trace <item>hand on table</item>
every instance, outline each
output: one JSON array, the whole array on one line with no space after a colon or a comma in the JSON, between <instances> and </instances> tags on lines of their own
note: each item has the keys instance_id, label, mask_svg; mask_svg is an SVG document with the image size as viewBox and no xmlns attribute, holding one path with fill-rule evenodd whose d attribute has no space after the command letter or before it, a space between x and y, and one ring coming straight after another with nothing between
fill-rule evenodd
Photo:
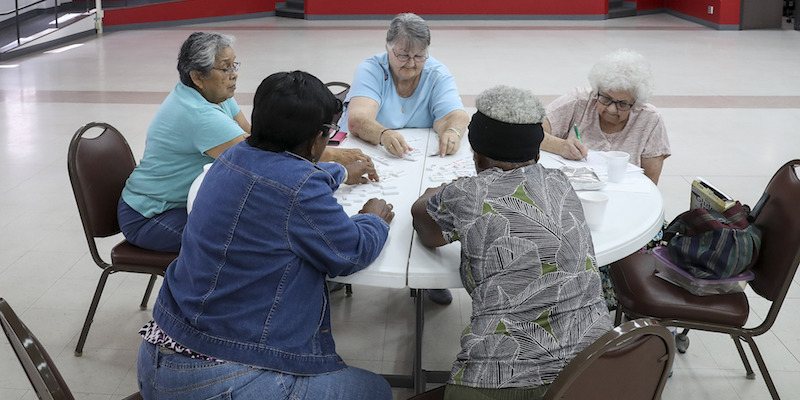
<instances>
[{"instance_id":1,"label":"hand on table","mask_svg":"<svg viewBox=\"0 0 800 400\"><path fill-rule=\"evenodd\" d=\"M344 165L353 161L360 160L363 162L372 162L371 158L359 149L349 148L338 148L327 146L320 160L326 162L335 162Z\"/></svg>"},{"instance_id":2,"label":"hand on table","mask_svg":"<svg viewBox=\"0 0 800 400\"><path fill-rule=\"evenodd\" d=\"M347 171L348 175L347 179L344 183L352 185L355 184L364 184L370 181L379 181L379 178L373 164L372 160L368 156L366 162L361 159L358 159L342 164Z\"/></svg>"},{"instance_id":3,"label":"hand on table","mask_svg":"<svg viewBox=\"0 0 800 400\"><path fill-rule=\"evenodd\" d=\"M439 137L439 149L437 153L441 156L453 154L457 152L460 147L461 138L453 129L448 129L438 135Z\"/></svg>"},{"instance_id":4,"label":"hand on table","mask_svg":"<svg viewBox=\"0 0 800 400\"><path fill-rule=\"evenodd\" d=\"M359 212L359 214L370 213L374 214L378 216L386 222L390 224L395 215L393 211L392 212L393 206L389 203L382 199L370 198L365 204Z\"/></svg>"},{"instance_id":5,"label":"hand on table","mask_svg":"<svg viewBox=\"0 0 800 400\"><path fill-rule=\"evenodd\" d=\"M580 141L573 137L564 140L562 148L560 152L561 156L567 159L574 160L580 160L586 158L588 155L588 148Z\"/></svg>"},{"instance_id":6,"label":"hand on table","mask_svg":"<svg viewBox=\"0 0 800 400\"><path fill-rule=\"evenodd\" d=\"M403 136L398 132L394 130L386 130L380 137L380 144L389 152L394 155L398 157L403 157L404 153L412 149L405 141Z\"/></svg>"}]
</instances>

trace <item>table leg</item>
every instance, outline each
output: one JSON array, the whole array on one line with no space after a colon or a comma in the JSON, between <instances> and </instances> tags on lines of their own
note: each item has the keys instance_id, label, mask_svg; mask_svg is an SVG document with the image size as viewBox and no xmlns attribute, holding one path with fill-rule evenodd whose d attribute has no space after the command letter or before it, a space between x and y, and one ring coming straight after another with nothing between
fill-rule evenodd
<instances>
[{"instance_id":1,"label":"table leg","mask_svg":"<svg viewBox=\"0 0 800 400\"><path fill-rule=\"evenodd\" d=\"M424 307L425 289L412 289L415 300L415 349L412 374L414 385L414 391L416 395L424 391L426 386L426 376L422 368L422 354L424 323Z\"/></svg>"},{"instance_id":2,"label":"table leg","mask_svg":"<svg viewBox=\"0 0 800 400\"><path fill-rule=\"evenodd\" d=\"M411 295L414 299L415 305L415 338L414 358L411 375L382 375L389 383L393 387L413 388L415 395L424 392L428 382L435 383L445 383L449 379L450 371L426 371L422 369L422 354L424 323L424 311L425 289L411 289Z\"/></svg>"}]
</instances>

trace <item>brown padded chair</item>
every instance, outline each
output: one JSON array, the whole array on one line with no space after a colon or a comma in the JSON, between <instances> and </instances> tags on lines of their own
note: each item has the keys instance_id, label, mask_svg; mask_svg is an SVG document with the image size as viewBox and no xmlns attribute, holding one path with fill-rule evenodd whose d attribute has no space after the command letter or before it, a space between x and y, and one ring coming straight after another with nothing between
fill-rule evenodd
<instances>
[{"instance_id":1,"label":"brown padded chair","mask_svg":"<svg viewBox=\"0 0 800 400\"><path fill-rule=\"evenodd\" d=\"M98 252L97 239L112 236L121 232L117 218L117 207L125 182L136 165L132 152L127 142L118 130L106 123L92 122L79 128L70 142L68 153L68 172L90 252L95 263L103 270L93 298L75 350L75 355L80 357L106 282L110 274L118 272L128 272L150 274L150 279L140 306L142 310L147 308L148 301L157 276L163 276L168 265L177 257L177 253L158 252L137 247L124 240L111 249L110 263L105 262ZM98 131L97 135L87 134L91 132Z\"/></svg>"},{"instance_id":2,"label":"brown padded chair","mask_svg":"<svg viewBox=\"0 0 800 400\"><path fill-rule=\"evenodd\" d=\"M793 160L782 166L775 174L765 189L764 203L754 222L763 232L762 243L757 262L752 268L755 278L750 284L755 293L772 303L762 323L754 327L745 327L750 311L746 293L740 293L706 296L696 296L655 276L655 256L639 252L611 265L610 276L618 298L616 321L620 321L623 313L635 317L652 316L665 325L729 334L732 338L746 369L747 378L754 380L755 376L740 341L748 343L773 399L780 399L754 338L772 328L800 262L800 183L795 167L800 166L800 160Z\"/></svg>"},{"instance_id":3,"label":"brown padded chair","mask_svg":"<svg viewBox=\"0 0 800 400\"><path fill-rule=\"evenodd\" d=\"M4 299L0 298L0 323L32 386L39 399L48 400L74 400L73 396L53 361L45 349L35 336L19 318L10 306ZM125 398L124 400L141 400L142 396L138 392Z\"/></svg>"},{"instance_id":4,"label":"brown padded chair","mask_svg":"<svg viewBox=\"0 0 800 400\"><path fill-rule=\"evenodd\" d=\"M571 360L550 386L542 400L568 399L585 400L634 400L659 399L669 376L675 352L674 339L668 329L651 319L646 318L630 321L618 326L606 333ZM435 400L444 398L444 386L410 398L409 400ZM624 383L618 383L621 376L626 378Z\"/></svg>"}]
</instances>

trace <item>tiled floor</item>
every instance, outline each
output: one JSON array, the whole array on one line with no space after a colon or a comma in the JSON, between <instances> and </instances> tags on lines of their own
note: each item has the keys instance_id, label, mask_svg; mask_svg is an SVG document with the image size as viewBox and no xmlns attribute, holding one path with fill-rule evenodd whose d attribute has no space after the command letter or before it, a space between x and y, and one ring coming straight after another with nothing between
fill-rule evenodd
<instances>
[{"instance_id":1,"label":"tiled floor","mask_svg":"<svg viewBox=\"0 0 800 400\"><path fill-rule=\"evenodd\" d=\"M88 255L66 172L67 144L73 132L84 123L97 120L112 123L126 135L138 159L143 150L145 130L163 98L176 82L175 60L179 44L194 30L215 30L236 35L238 60L242 62L236 98L249 116L252 95L261 79L278 70L303 69L327 81L350 80L359 61L383 50L386 21L314 21L262 18L169 28L114 32L81 41L82 47L56 54L38 54L0 64L0 233L0 296L8 300L50 351L78 399L116 399L135 391L135 362L139 339L135 331L150 318L149 311L140 311L137 305L146 282L142 276L115 275L110 278L82 358L73 357L73 349L100 272ZM587 85L586 74L594 60L619 47L635 48L651 61L657 77L655 104L664 114L674 155L666 161L660 184L669 219L687 207L689 182L701 175L744 202L753 204L774 171L787 160L800 157L800 32L791 30L717 31L664 14L600 21L432 21L432 53L451 68L470 113L475 95L491 85L504 84L530 88L547 102L571 88ZM340 353L350 364L385 373L407 373L412 361L413 308L407 291L356 286L354 297L334 296L335 335ZM692 333L690 351L678 357L664 394L664 399L769 399L761 377L747 381L731 340L721 335ZM757 339L780 393L788 400L800 393L800 289L796 280L774 329ZM427 307L424 367L447 370L457 351L459 333L471 314L469 297L460 289L453 305ZM36 399L4 338L0 340L0 399ZM752 297L753 321L766 312L766 302ZM396 399L406 399L411 392L397 389Z\"/></svg>"}]
</instances>

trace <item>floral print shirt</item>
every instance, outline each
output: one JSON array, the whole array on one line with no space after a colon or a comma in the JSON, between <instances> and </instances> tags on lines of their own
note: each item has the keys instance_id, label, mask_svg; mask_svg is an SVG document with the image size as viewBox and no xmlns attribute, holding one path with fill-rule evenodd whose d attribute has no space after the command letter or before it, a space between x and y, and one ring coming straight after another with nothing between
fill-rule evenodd
<instances>
[{"instance_id":1,"label":"floral print shirt","mask_svg":"<svg viewBox=\"0 0 800 400\"><path fill-rule=\"evenodd\" d=\"M480 172L477 176L462 178L446 186L427 202L427 211L439 225L446 241L461 241L461 280L473 299L471 322L461 335L461 350L453 366L449 383L481 388L508 388L533 387L551 383L575 355L612 328L611 317L604 302L591 237L584 218L581 203L562 171L545 169L539 163L508 171L493 168Z\"/></svg>"}]
</instances>

